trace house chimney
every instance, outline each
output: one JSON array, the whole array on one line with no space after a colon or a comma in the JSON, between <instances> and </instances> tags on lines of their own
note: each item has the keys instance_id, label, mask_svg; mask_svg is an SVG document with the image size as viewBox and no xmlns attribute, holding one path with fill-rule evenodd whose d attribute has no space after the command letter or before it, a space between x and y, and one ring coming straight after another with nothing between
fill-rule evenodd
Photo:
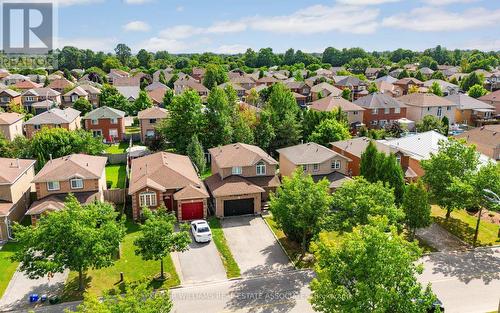
<instances>
[{"instance_id":1,"label":"house chimney","mask_svg":"<svg viewBox=\"0 0 500 313\"><path fill-rule=\"evenodd\" d=\"M50 152L49 156L49 160L52 161L52 154Z\"/></svg>"}]
</instances>

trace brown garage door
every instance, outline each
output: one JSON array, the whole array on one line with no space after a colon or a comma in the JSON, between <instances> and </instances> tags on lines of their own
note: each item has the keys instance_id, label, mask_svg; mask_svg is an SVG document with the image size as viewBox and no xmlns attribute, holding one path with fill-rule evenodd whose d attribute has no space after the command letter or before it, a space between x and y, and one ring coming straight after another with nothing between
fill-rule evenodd
<instances>
[{"instance_id":1,"label":"brown garage door","mask_svg":"<svg viewBox=\"0 0 500 313\"><path fill-rule=\"evenodd\" d=\"M186 220L203 219L204 216L203 211L203 202L194 202L190 203L185 203L181 204L182 216L182 220Z\"/></svg>"}]
</instances>

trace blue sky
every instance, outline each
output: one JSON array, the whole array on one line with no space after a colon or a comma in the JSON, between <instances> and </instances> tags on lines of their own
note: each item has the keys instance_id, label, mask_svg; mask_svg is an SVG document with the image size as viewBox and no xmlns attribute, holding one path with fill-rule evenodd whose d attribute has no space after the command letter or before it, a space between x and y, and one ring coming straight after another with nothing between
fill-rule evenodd
<instances>
[{"instance_id":1,"label":"blue sky","mask_svg":"<svg viewBox=\"0 0 500 313\"><path fill-rule=\"evenodd\" d=\"M275 52L282 52L291 47L309 52L322 52L328 45L338 48L361 47L370 51L392 50L400 47L417 50L422 50L440 44L450 49L459 48L489 50L500 50L500 0L310 0L306 1L288 0L74 0L59 0L58 46L70 45L109 52L121 41L130 46L135 52L142 48L152 51L165 50L174 53L210 51L224 53L234 53L243 52L248 48L272 47Z\"/></svg>"}]
</instances>

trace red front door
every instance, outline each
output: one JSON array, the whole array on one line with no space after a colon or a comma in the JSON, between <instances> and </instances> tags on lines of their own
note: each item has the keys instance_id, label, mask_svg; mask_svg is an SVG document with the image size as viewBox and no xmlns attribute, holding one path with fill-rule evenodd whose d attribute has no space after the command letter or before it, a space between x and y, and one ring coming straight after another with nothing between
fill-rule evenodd
<instances>
[{"instance_id":1,"label":"red front door","mask_svg":"<svg viewBox=\"0 0 500 313\"><path fill-rule=\"evenodd\" d=\"M187 220L202 219L203 217L203 202L193 202L191 203L184 203L181 205L182 215L182 220Z\"/></svg>"}]
</instances>

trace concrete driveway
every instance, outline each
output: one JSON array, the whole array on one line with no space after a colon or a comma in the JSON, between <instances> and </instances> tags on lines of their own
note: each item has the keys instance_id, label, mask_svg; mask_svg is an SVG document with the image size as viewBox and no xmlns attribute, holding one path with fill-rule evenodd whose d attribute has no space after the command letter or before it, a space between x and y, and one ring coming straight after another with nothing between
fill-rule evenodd
<instances>
[{"instance_id":1,"label":"concrete driveway","mask_svg":"<svg viewBox=\"0 0 500 313\"><path fill-rule=\"evenodd\" d=\"M254 276L277 271L294 269L291 264L261 216L243 216L237 217L226 218L222 220L223 231L233 255L240 268L242 276Z\"/></svg>"},{"instance_id":2,"label":"concrete driveway","mask_svg":"<svg viewBox=\"0 0 500 313\"><path fill-rule=\"evenodd\" d=\"M218 251L213 241L206 243L196 243L191 235L192 242L188 251L175 253L172 254L173 261L182 284L184 285L205 282L210 282L224 280L226 279L226 273Z\"/></svg>"}]
</instances>

